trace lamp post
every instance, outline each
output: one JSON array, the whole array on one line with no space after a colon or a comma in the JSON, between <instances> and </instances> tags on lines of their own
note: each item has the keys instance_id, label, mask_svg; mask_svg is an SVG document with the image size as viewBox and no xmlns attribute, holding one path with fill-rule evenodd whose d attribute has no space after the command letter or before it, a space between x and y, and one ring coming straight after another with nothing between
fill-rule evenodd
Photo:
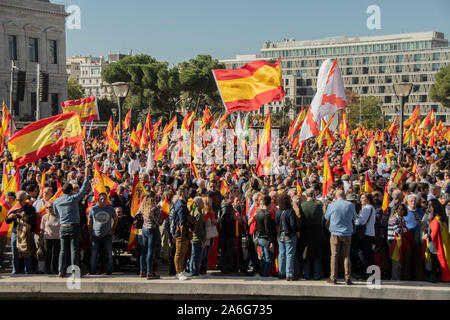
<instances>
[{"instance_id":1,"label":"lamp post","mask_svg":"<svg viewBox=\"0 0 450 320\"><path fill-rule=\"evenodd\" d=\"M111 110L113 118L113 125L116 120L117 110L116 108L112 108Z\"/></svg>"},{"instance_id":2,"label":"lamp post","mask_svg":"<svg viewBox=\"0 0 450 320\"><path fill-rule=\"evenodd\" d=\"M412 83L397 83L392 86L394 86L394 90L397 97L400 97L401 101L400 108L400 117L399 125L400 129L399 150L399 163L402 159L403 143L403 125L404 105L405 101L409 95L411 91L412 87Z\"/></svg>"},{"instance_id":3,"label":"lamp post","mask_svg":"<svg viewBox=\"0 0 450 320\"><path fill-rule=\"evenodd\" d=\"M122 107L123 101L124 101L128 94L129 88L129 84L124 82L116 82L112 84L114 91L115 94L118 99L118 110L119 132L119 157L123 156L122 155L123 150L122 141L122 111L121 113Z\"/></svg>"}]
</instances>

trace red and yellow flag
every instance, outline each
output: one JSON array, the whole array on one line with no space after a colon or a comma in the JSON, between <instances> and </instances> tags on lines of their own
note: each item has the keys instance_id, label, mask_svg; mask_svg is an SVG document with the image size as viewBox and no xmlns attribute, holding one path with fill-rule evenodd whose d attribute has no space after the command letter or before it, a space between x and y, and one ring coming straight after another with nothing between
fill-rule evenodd
<instances>
[{"instance_id":1,"label":"red and yellow flag","mask_svg":"<svg viewBox=\"0 0 450 320\"><path fill-rule=\"evenodd\" d=\"M326 124L325 126L322 118L322 127L323 128L320 134L317 139L317 144L318 142L319 148L321 146L325 135L327 134L331 134L331 133L328 129L331 123L334 118L335 114L332 115L332 116ZM332 140L327 136L327 141L329 144ZM330 139L331 141L329 141Z\"/></svg>"},{"instance_id":2,"label":"red and yellow flag","mask_svg":"<svg viewBox=\"0 0 450 320\"><path fill-rule=\"evenodd\" d=\"M80 142L83 140L81 125L79 116L75 113L66 113L40 120L32 123L16 133L8 142L8 146L13 160L17 168L28 163L36 161L48 155L60 152L67 147Z\"/></svg>"},{"instance_id":3,"label":"red and yellow flag","mask_svg":"<svg viewBox=\"0 0 450 320\"><path fill-rule=\"evenodd\" d=\"M387 215L387 212L389 204L389 198L388 189L389 181L385 186L384 194L383 198L382 209Z\"/></svg>"},{"instance_id":4,"label":"red and yellow flag","mask_svg":"<svg viewBox=\"0 0 450 320\"><path fill-rule=\"evenodd\" d=\"M170 211L170 205L168 200L167 197L165 197L163 203L161 205L161 211L163 219L166 220L168 218Z\"/></svg>"},{"instance_id":5,"label":"red and yellow flag","mask_svg":"<svg viewBox=\"0 0 450 320\"><path fill-rule=\"evenodd\" d=\"M301 186L297 175L297 184L296 186L298 195L300 196L302 195L302 191Z\"/></svg>"},{"instance_id":6,"label":"red and yellow flag","mask_svg":"<svg viewBox=\"0 0 450 320\"><path fill-rule=\"evenodd\" d=\"M79 116L81 122L99 120L97 102L95 96L91 96L83 99L65 101L61 103L61 108L62 106L63 113L67 113L76 112Z\"/></svg>"},{"instance_id":7,"label":"red and yellow flag","mask_svg":"<svg viewBox=\"0 0 450 320\"><path fill-rule=\"evenodd\" d=\"M218 69L212 70L223 101L228 113L239 111L244 111L246 112L258 110L264 104L275 101L281 101L285 94L283 87L282 75L280 65L281 57L276 63L272 63L262 60L258 60L251 62L239 69Z\"/></svg>"},{"instance_id":8,"label":"red and yellow flag","mask_svg":"<svg viewBox=\"0 0 450 320\"><path fill-rule=\"evenodd\" d=\"M344 172L348 175L351 175L351 165L352 153L351 144L350 135L347 135L346 142L342 159L342 164Z\"/></svg>"},{"instance_id":9,"label":"red and yellow flag","mask_svg":"<svg viewBox=\"0 0 450 320\"><path fill-rule=\"evenodd\" d=\"M389 256L391 260L399 262L403 261L402 260L402 239L400 235L396 235L394 241L391 243L390 248L390 252Z\"/></svg>"},{"instance_id":10,"label":"red and yellow flag","mask_svg":"<svg viewBox=\"0 0 450 320\"><path fill-rule=\"evenodd\" d=\"M413 125L421 118L420 113L420 109L418 104L416 107L416 108L411 115L407 120L403 122L403 126L406 127L412 126Z\"/></svg>"},{"instance_id":11,"label":"red and yellow flag","mask_svg":"<svg viewBox=\"0 0 450 320\"><path fill-rule=\"evenodd\" d=\"M175 122L176 124L177 119L176 114L168 124L167 123L163 130L163 135L169 134L172 130L174 126Z\"/></svg>"},{"instance_id":12,"label":"red and yellow flag","mask_svg":"<svg viewBox=\"0 0 450 320\"><path fill-rule=\"evenodd\" d=\"M213 115L211 113L208 106L206 106L203 114L202 125L203 126L205 126L211 123L214 119Z\"/></svg>"},{"instance_id":13,"label":"red and yellow flag","mask_svg":"<svg viewBox=\"0 0 450 320\"><path fill-rule=\"evenodd\" d=\"M153 141L156 140L157 136L158 130L162 122L162 117L160 117L160 118L155 124L153 128L153 133L151 137L152 142Z\"/></svg>"},{"instance_id":14,"label":"red and yellow flag","mask_svg":"<svg viewBox=\"0 0 450 320\"><path fill-rule=\"evenodd\" d=\"M397 169L393 177L392 178L392 182L398 185L406 178L408 173L406 169L401 167Z\"/></svg>"},{"instance_id":15,"label":"red and yellow flag","mask_svg":"<svg viewBox=\"0 0 450 320\"><path fill-rule=\"evenodd\" d=\"M450 281L450 237L447 226L441 222L439 215L432 220L430 224L431 234L431 239L434 245L439 263L441 271L442 281L446 282Z\"/></svg>"},{"instance_id":16,"label":"red and yellow flag","mask_svg":"<svg viewBox=\"0 0 450 320\"><path fill-rule=\"evenodd\" d=\"M140 141L142 133L143 130L141 121L139 121L137 126L136 129L136 133L137 141Z\"/></svg>"},{"instance_id":17,"label":"red and yellow flag","mask_svg":"<svg viewBox=\"0 0 450 320\"><path fill-rule=\"evenodd\" d=\"M259 147L259 151L257 159L256 168L256 173L260 176L264 176L269 174L271 169L271 123L270 108L267 116L263 132L260 138Z\"/></svg>"},{"instance_id":18,"label":"red and yellow flag","mask_svg":"<svg viewBox=\"0 0 450 320\"><path fill-rule=\"evenodd\" d=\"M370 193L374 191L374 189L369 176L368 173L369 172L366 172L365 177L364 193L365 192Z\"/></svg>"},{"instance_id":19,"label":"red and yellow flag","mask_svg":"<svg viewBox=\"0 0 450 320\"><path fill-rule=\"evenodd\" d=\"M323 176L323 193L322 195L324 199L327 194L328 194L328 189L332 186L333 182L333 176L329 162L326 150L325 151L324 161Z\"/></svg>"},{"instance_id":20,"label":"red and yellow flag","mask_svg":"<svg viewBox=\"0 0 450 320\"><path fill-rule=\"evenodd\" d=\"M2 118L0 130L0 137L4 138L11 137L15 132L15 127L14 125L12 116L9 111L5 103L3 101L2 108Z\"/></svg>"},{"instance_id":21,"label":"red and yellow flag","mask_svg":"<svg viewBox=\"0 0 450 320\"><path fill-rule=\"evenodd\" d=\"M131 108L127 113L125 119L123 123L123 130L126 130L130 128L131 124Z\"/></svg>"},{"instance_id":22,"label":"red and yellow flag","mask_svg":"<svg viewBox=\"0 0 450 320\"><path fill-rule=\"evenodd\" d=\"M364 155L365 158L370 157L378 156L377 153L375 144L374 139L375 138L371 137L365 150Z\"/></svg>"},{"instance_id":23,"label":"red and yellow flag","mask_svg":"<svg viewBox=\"0 0 450 320\"><path fill-rule=\"evenodd\" d=\"M130 142L134 147L139 148L140 144L140 142L137 136L135 129L133 128L130 139Z\"/></svg>"},{"instance_id":24,"label":"red and yellow flag","mask_svg":"<svg viewBox=\"0 0 450 320\"><path fill-rule=\"evenodd\" d=\"M227 182L226 183L225 179L222 179L220 190L220 192L224 197L225 195L229 190L229 188Z\"/></svg>"}]
</instances>

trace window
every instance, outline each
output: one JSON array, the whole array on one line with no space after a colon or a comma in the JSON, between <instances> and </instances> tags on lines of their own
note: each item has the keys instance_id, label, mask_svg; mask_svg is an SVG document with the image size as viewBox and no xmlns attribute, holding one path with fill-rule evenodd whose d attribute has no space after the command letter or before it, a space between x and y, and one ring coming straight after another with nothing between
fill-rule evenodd
<instances>
[{"instance_id":1,"label":"window","mask_svg":"<svg viewBox=\"0 0 450 320\"><path fill-rule=\"evenodd\" d=\"M346 63L348 65L352 65L353 59L354 58L347 58Z\"/></svg>"},{"instance_id":2,"label":"window","mask_svg":"<svg viewBox=\"0 0 450 320\"><path fill-rule=\"evenodd\" d=\"M398 73L402 72L402 66L401 65L397 65L396 68L396 72Z\"/></svg>"},{"instance_id":3,"label":"window","mask_svg":"<svg viewBox=\"0 0 450 320\"><path fill-rule=\"evenodd\" d=\"M347 75L352 75L352 68L348 68L346 69Z\"/></svg>"},{"instance_id":4,"label":"window","mask_svg":"<svg viewBox=\"0 0 450 320\"><path fill-rule=\"evenodd\" d=\"M297 86L303 86L304 84L304 83L303 79L297 79Z\"/></svg>"},{"instance_id":5,"label":"window","mask_svg":"<svg viewBox=\"0 0 450 320\"><path fill-rule=\"evenodd\" d=\"M414 85L412 88L412 92L418 92L420 87L419 85Z\"/></svg>"},{"instance_id":6,"label":"window","mask_svg":"<svg viewBox=\"0 0 450 320\"><path fill-rule=\"evenodd\" d=\"M316 66L320 66L321 64L321 60L316 60Z\"/></svg>"},{"instance_id":7,"label":"window","mask_svg":"<svg viewBox=\"0 0 450 320\"><path fill-rule=\"evenodd\" d=\"M15 35L10 35L8 36L9 50L9 59L12 60L17 60L17 39Z\"/></svg>"},{"instance_id":8,"label":"window","mask_svg":"<svg viewBox=\"0 0 450 320\"><path fill-rule=\"evenodd\" d=\"M50 64L57 64L57 41L55 40L50 40L49 43L49 52Z\"/></svg>"},{"instance_id":9,"label":"window","mask_svg":"<svg viewBox=\"0 0 450 320\"><path fill-rule=\"evenodd\" d=\"M362 93L365 94L369 93L368 92L368 87L363 87L362 89Z\"/></svg>"},{"instance_id":10,"label":"window","mask_svg":"<svg viewBox=\"0 0 450 320\"><path fill-rule=\"evenodd\" d=\"M290 88L286 88L286 94L289 95L290 93Z\"/></svg>"},{"instance_id":11,"label":"window","mask_svg":"<svg viewBox=\"0 0 450 320\"><path fill-rule=\"evenodd\" d=\"M359 82L359 78L357 77L353 77L352 80L352 84L358 84Z\"/></svg>"},{"instance_id":12,"label":"window","mask_svg":"<svg viewBox=\"0 0 450 320\"><path fill-rule=\"evenodd\" d=\"M285 85L288 86L289 84L289 79L285 79Z\"/></svg>"},{"instance_id":13,"label":"window","mask_svg":"<svg viewBox=\"0 0 450 320\"><path fill-rule=\"evenodd\" d=\"M432 71L438 71L440 66L439 67L439 63L433 63L432 66Z\"/></svg>"},{"instance_id":14,"label":"window","mask_svg":"<svg viewBox=\"0 0 450 320\"><path fill-rule=\"evenodd\" d=\"M409 80L409 75L402 75L402 82L408 82Z\"/></svg>"},{"instance_id":15,"label":"window","mask_svg":"<svg viewBox=\"0 0 450 320\"><path fill-rule=\"evenodd\" d=\"M58 98L59 98L57 93L52 93L51 96L51 109L52 115L57 115L58 113L58 107L59 103Z\"/></svg>"},{"instance_id":16,"label":"window","mask_svg":"<svg viewBox=\"0 0 450 320\"><path fill-rule=\"evenodd\" d=\"M379 63L385 63L386 61L386 56L380 56L379 59Z\"/></svg>"},{"instance_id":17,"label":"window","mask_svg":"<svg viewBox=\"0 0 450 320\"><path fill-rule=\"evenodd\" d=\"M369 76L369 80L368 78L369 84L374 84L375 82L375 77L373 76Z\"/></svg>"},{"instance_id":18,"label":"window","mask_svg":"<svg viewBox=\"0 0 450 320\"><path fill-rule=\"evenodd\" d=\"M439 52L437 53L433 53L433 60L439 60L440 58L440 53Z\"/></svg>"},{"instance_id":19,"label":"window","mask_svg":"<svg viewBox=\"0 0 450 320\"><path fill-rule=\"evenodd\" d=\"M379 93L385 93L385 86L379 86Z\"/></svg>"},{"instance_id":20,"label":"window","mask_svg":"<svg viewBox=\"0 0 450 320\"><path fill-rule=\"evenodd\" d=\"M427 102L427 95L420 95L420 102Z\"/></svg>"},{"instance_id":21,"label":"window","mask_svg":"<svg viewBox=\"0 0 450 320\"><path fill-rule=\"evenodd\" d=\"M419 64L414 64L414 69L413 67L414 72L419 72L421 68L421 65Z\"/></svg>"},{"instance_id":22,"label":"window","mask_svg":"<svg viewBox=\"0 0 450 320\"><path fill-rule=\"evenodd\" d=\"M392 76L386 76L385 78L385 82L388 83L392 83Z\"/></svg>"},{"instance_id":23,"label":"window","mask_svg":"<svg viewBox=\"0 0 450 320\"><path fill-rule=\"evenodd\" d=\"M398 55L397 57L396 55L396 62L403 62L403 56L402 55Z\"/></svg>"},{"instance_id":24,"label":"window","mask_svg":"<svg viewBox=\"0 0 450 320\"><path fill-rule=\"evenodd\" d=\"M364 57L363 60L363 64L369 64L369 57Z\"/></svg>"},{"instance_id":25,"label":"window","mask_svg":"<svg viewBox=\"0 0 450 320\"><path fill-rule=\"evenodd\" d=\"M384 66L380 66L379 69L379 73L385 73L386 69L386 67Z\"/></svg>"},{"instance_id":26,"label":"window","mask_svg":"<svg viewBox=\"0 0 450 320\"><path fill-rule=\"evenodd\" d=\"M421 61L421 54L415 54L414 57L414 61Z\"/></svg>"},{"instance_id":27,"label":"window","mask_svg":"<svg viewBox=\"0 0 450 320\"><path fill-rule=\"evenodd\" d=\"M369 68L367 67L363 67L362 70L363 75L364 74L368 74Z\"/></svg>"},{"instance_id":28,"label":"window","mask_svg":"<svg viewBox=\"0 0 450 320\"><path fill-rule=\"evenodd\" d=\"M306 84L307 86L311 86L312 84L312 79L306 79Z\"/></svg>"},{"instance_id":29,"label":"window","mask_svg":"<svg viewBox=\"0 0 450 320\"><path fill-rule=\"evenodd\" d=\"M36 92L31 92L30 100L31 110L31 117L35 118L36 117L37 103L36 96Z\"/></svg>"},{"instance_id":30,"label":"window","mask_svg":"<svg viewBox=\"0 0 450 320\"><path fill-rule=\"evenodd\" d=\"M38 39L36 38L29 38L29 61L32 62L39 62L38 49Z\"/></svg>"},{"instance_id":31,"label":"window","mask_svg":"<svg viewBox=\"0 0 450 320\"><path fill-rule=\"evenodd\" d=\"M301 67L306 67L307 65L307 61L306 60L302 60L301 63Z\"/></svg>"},{"instance_id":32,"label":"window","mask_svg":"<svg viewBox=\"0 0 450 320\"><path fill-rule=\"evenodd\" d=\"M390 96L385 96L384 98L384 102L387 103L391 103L392 101L392 97Z\"/></svg>"},{"instance_id":33,"label":"window","mask_svg":"<svg viewBox=\"0 0 450 320\"><path fill-rule=\"evenodd\" d=\"M427 82L428 76L426 74L422 74L421 76L420 74L420 82Z\"/></svg>"}]
</instances>

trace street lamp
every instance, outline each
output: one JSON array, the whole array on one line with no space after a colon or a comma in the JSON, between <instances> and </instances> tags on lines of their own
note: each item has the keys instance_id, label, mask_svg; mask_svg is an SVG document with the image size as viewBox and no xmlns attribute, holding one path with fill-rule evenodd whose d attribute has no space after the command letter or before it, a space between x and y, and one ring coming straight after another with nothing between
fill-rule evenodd
<instances>
[{"instance_id":1,"label":"street lamp","mask_svg":"<svg viewBox=\"0 0 450 320\"><path fill-rule=\"evenodd\" d=\"M397 97L400 97L401 101L400 110L400 125L399 123L400 129L399 150L399 158L400 162L402 160L403 142L403 122L404 106L405 100L409 95L411 91L412 87L412 83L397 83L392 86L394 86L394 90Z\"/></svg>"},{"instance_id":2,"label":"street lamp","mask_svg":"<svg viewBox=\"0 0 450 320\"><path fill-rule=\"evenodd\" d=\"M116 120L117 110L116 108L112 108L111 110L113 117L113 122Z\"/></svg>"},{"instance_id":3,"label":"street lamp","mask_svg":"<svg viewBox=\"0 0 450 320\"><path fill-rule=\"evenodd\" d=\"M116 82L112 84L114 91L115 94L118 99L118 110L119 132L119 157L123 156L122 155L123 148L122 147L122 111L121 113L122 107L123 101L124 101L128 94L129 88L129 84L124 82Z\"/></svg>"}]
</instances>

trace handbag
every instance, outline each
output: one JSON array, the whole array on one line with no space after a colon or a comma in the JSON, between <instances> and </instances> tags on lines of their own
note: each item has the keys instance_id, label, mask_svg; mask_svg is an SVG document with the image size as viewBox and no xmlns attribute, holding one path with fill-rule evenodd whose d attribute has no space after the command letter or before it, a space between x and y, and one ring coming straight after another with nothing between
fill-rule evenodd
<instances>
[{"instance_id":1,"label":"handbag","mask_svg":"<svg viewBox=\"0 0 450 320\"><path fill-rule=\"evenodd\" d=\"M372 209L368 219L364 225L356 225L355 228L355 232L354 232L356 239L362 240L363 239L364 239L366 231L366 226L367 224L370 220L373 210L373 207Z\"/></svg>"},{"instance_id":2,"label":"handbag","mask_svg":"<svg viewBox=\"0 0 450 320\"><path fill-rule=\"evenodd\" d=\"M215 225L211 223L211 219L208 219L206 223L206 238L209 239L214 238L218 236L218 232L216 227Z\"/></svg>"}]
</instances>

